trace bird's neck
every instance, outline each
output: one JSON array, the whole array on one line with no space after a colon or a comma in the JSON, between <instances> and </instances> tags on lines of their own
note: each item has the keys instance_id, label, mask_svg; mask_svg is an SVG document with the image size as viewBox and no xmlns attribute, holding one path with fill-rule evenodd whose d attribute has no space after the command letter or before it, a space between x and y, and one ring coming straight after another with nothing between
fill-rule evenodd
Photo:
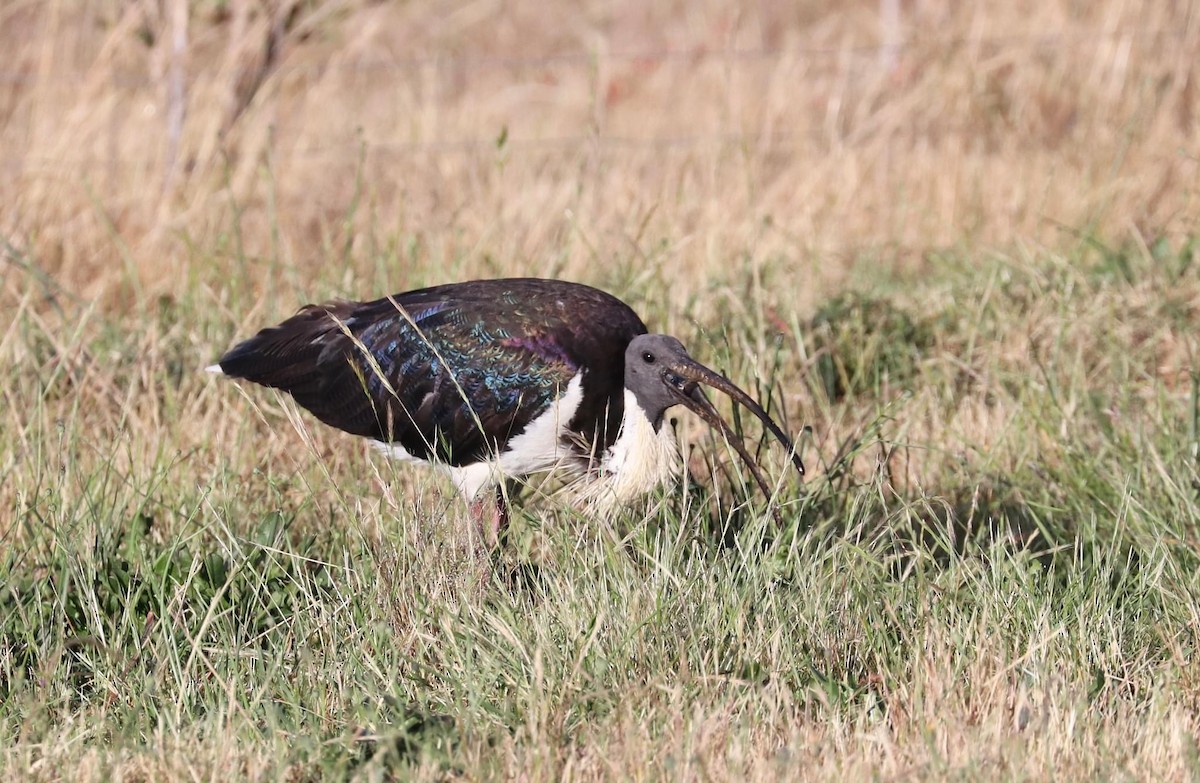
<instances>
[{"instance_id":1,"label":"bird's neck","mask_svg":"<svg viewBox=\"0 0 1200 783\"><path fill-rule=\"evenodd\" d=\"M672 428L655 424L640 406L632 392L625 390L622 422L617 439L602 456L597 477L591 482L588 501L600 507L613 508L630 502L650 492L679 472L679 455Z\"/></svg>"}]
</instances>

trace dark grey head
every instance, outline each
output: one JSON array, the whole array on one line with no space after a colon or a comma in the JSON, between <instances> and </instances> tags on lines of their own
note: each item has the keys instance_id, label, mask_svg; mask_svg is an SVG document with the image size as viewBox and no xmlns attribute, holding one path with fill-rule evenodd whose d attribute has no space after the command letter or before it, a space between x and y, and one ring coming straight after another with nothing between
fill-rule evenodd
<instances>
[{"instance_id":1,"label":"dark grey head","mask_svg":"<svg viewBox=\"0 0 1200 783\"><path fill-rule=\"evenodd\" d=\"M625 385L656 430L661 427L666 410L678 404L684 405L722 432L746 463L765 492L770 493L741 442L717 412L700 388L701 384L720 390L755 414L785 447L800 474L804 475L804 467L789 438L782 430L750 396L722 375L696 362L675 337L659 334L646 334L634 338L628 346L625 355Z\"/></svg>"}]
</instances>

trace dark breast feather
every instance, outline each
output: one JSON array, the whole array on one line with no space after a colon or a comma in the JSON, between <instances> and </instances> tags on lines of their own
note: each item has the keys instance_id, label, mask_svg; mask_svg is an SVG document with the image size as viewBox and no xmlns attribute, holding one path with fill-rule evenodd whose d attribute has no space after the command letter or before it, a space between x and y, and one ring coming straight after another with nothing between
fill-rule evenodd
<instances>
[{"instance_id":1,"label":"dark breast feather","mask_svg":"<svg viewBox=\"0 0 1200 783\"><path fill-rule=\"evenodd\" d=\"M572 377L583 371L583 400L568 426L593 447L612 445L622 414L624 349L632 338L647 331L639 318L621 301L594 288L560 281L512 279L442 285L364 303L344 302L306 306L288 320L234 347L220 362L224 373L287 391L322 422L356 435L399 444L415 456L461 466L498 452L562 394Z\"/></svg>"}]
</instances>

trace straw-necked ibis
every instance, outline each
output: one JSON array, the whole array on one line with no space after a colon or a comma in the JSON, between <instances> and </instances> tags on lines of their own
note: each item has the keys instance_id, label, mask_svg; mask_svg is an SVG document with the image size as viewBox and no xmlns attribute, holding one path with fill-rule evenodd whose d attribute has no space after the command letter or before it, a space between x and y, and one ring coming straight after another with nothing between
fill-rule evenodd
<instances>
[{"instance_id":1,"label":"straw-necked ibis","mask_svg":"<svg viewBox=\"0 0 1200 783\"><path fill-rule=\"evenodd\" d=\"M594 509L609 509L642 495L668 479L680 464L672 428L664 425L664 411L681 403L726 435L767 495L770 491L745 448L704 395L702 384L722 391L754 413L783 444L801 475L804 468L789 438L757 403L727 378L693 360L675 337L649 333L632 308L610 294L581 284L541 279L496 279L435 286L367 302L340 301L303 307L297 314L235 346L208 370L286 391L323 423L372 440L394 457L431 462L445 467L491 541L508 518L502 480L552 470L566 471L575 499Z\"/></svg>"}]
</instances>

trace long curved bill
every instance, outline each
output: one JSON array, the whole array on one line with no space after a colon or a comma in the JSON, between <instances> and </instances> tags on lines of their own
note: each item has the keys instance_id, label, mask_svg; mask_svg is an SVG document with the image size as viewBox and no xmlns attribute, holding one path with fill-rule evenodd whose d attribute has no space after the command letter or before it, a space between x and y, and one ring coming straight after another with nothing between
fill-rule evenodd
<instances>
[{"instance_id":1,"label":"long curved bill","mask_svg":"<svg viewBox=\"0 0 1200 783\"><path fill-rule=\"evenodd\" d=\"M712 426L716 427L734 448L745 463L765 495L770 496L771 490L751 456L746 450L741 440L721 417L700 388L702 384L723 392L754 414L780 442L787 451L793 464L802 477L805 473L804 465L791 440L754 399L724 376L692 360L677 359L667 371L667 381L681 393L681 402Z\"/></svg>"}]
</instances>

